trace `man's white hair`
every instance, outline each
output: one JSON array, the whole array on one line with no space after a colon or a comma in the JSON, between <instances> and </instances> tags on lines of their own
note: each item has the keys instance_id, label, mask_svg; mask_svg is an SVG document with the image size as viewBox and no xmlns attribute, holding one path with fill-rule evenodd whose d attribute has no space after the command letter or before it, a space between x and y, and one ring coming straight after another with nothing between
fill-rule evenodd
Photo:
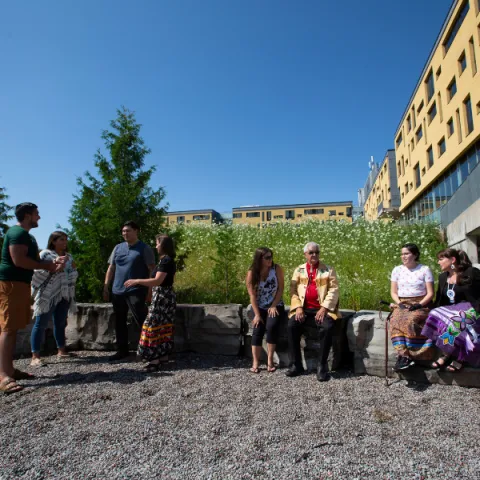
<instances>
[{"instance_id":1,"label":"man's white hair","mask_svg":"<svg viewBox=\"0 0 480 480\"><path fill-rule=\"evenodd\" d=\"M314 248L320 251L320 247L317 243L313 242L308 242L304 247L304 254L312 248Z\"/></svg>"}]
</instances>

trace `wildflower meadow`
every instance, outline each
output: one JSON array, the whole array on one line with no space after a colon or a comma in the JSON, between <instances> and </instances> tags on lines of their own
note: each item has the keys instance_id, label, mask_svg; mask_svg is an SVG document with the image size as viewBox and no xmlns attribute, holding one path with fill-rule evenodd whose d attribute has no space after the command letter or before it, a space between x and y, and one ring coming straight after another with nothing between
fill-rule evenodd
<instances>
[{"instance_id":1,"label":"wildflower meadow","mask_svg":"<svg viewBox=\"0 0 480 480\"><path fill-rule=\"evenodd\" d=\"M274 262L282 266L285 272L284 302L290 304L289 285L294 268L305 261L302 248L309 240L320 244L320 260L336 269L340 285L340 308L357 310L378 308L379 299L390 300L390 275L393 267L401 263L400 254L402 245L408 242L417 243L421 252L420 262L429 266L435 274L439 272L435 254L446 246L438 225L425 223L408 225L392 222L361 222L351 223L330 221L324 222L311 220L298 224L283 222L263 228L245 225L180 225L172 227L169 233L176 238L179 269L176 279L177 301L181 303L239 303L245 305L249 303L245 282L245 277L252 260L255 249L262 246L270 247L274 253Z\"/></svg>"}]
</instances>

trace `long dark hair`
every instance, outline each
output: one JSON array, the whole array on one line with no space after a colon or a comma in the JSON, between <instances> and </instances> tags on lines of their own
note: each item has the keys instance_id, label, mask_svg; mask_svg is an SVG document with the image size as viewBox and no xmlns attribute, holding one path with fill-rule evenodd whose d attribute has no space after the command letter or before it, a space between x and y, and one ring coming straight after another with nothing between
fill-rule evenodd
<instances>
[{"instance_id":1,"label":"long dark hair","mask_svg":"<svg viewBox=\"0 0 480 480\"><path fill-rule=\"evenodd\" d=\"M160 254L162 255L166 255L172 258L173 259L176 255L174 243L173 239L167 235L163 234L158 234L155 238L158 243L159 243L160 249Z\"/></svg>"},{"instance_id":2,"label":"long dark hair","mask_svg":"<svg viewBox=\"0 0 480 480\"><path fill-rule=\"evenodd\" d=\"M463 250L459 250L452 248L447 248L437 253L437 258L440 259L442 258L455 259L455 268L457 272L457 282L459 285L464 284L469 282L470 278L464 275L464 272L473 265L468 256Z\"/></svg>"},{"instance_id":3,"label":"long dark hair","mask_svg":"<svg viewBox=\"0 0 480 480\"><path fill-rule=\"evenodd\" d=\"M260 247L256 249L253 258L252 263L249 269L252 273L252 284L253 288L257 288L260 281L260 275L263 257L268 254L271 254L273 260L273 254L272 250L267 247ZM272 264L273 266L273 261Z\"/></svg>"},{"instance_id":4,"label":"long dark hair","mask_svg":"<svg viewBox=\"0 0 480 480\"><path fill-rule=\"evenodd\" d=\"M55 250L55 243L59 238L64 237L68 239L68 237L66 233L62 231L53 231L55 232L51 233L48 239L47 245L47 249L50 250ZM68 251L68 247L65 251L66 252Z\"/></svg>"}]
</instances>

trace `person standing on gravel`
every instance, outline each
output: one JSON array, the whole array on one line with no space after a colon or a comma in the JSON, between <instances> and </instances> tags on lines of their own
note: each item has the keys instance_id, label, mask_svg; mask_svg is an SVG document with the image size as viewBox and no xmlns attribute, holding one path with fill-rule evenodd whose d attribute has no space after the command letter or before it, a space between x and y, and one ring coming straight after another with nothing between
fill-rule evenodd
<instances>
[{"instance_id":1,"label":"person standing on gravel","mask_svg":"<svg viewBox=\"0 0 480 480\"><path fill-rule=\"evenodd\" d=\"M124 286L126 281L132 279L148 279L155 265L155 258L152 248L137 238L141 228L133 221L126 221L122 227L122 235L125 241L115 246L108 260L109 265L104 282L103 297L106 302L110 300L110 286L113 282L111 299L115 316L115 324L117 351L109 360L114 361L122 359L129 355L129 349L127 319L129 309L138 327L141 328L148 312L146 301L149 288L145 286L136 284L128 287Z\"/></svg>"},{"instance_id":2,"label":"person standing on gravel","mask_svg":"<svg viewBox=\"0 0 480 480\"><path fill-rule=\"evenodd\" d=\"M37 205L30 203L23 203L16 206L15 213L18 223L7 231L2 248L0 266L0 391L6 394L16 393L24 388L15 381L34 377L31 374L14 369L13 358L16 341L17 331L27 326L31 319L31 312L30 301L32 276L35 269L45 269L52 273L62 268L65 261L65 256L59 256L53 261L40 261L37 242L29 232L32 228L36 228L40 219Z\"/></svg>"},{"instance_id":3,"label":"person standing on gravel","mask_svg":"<svg viewBox=\"0 0 480 480\"><path fill-rule=\"evenodd\" d=\"M153 289L152 300L147 317L143 325L137 352L138 356L148 363L145 367L146 372L150 373L158 371L161 365L167 363L174 348L174 324L176 309L176 295L173 287L176 270L175 256L175 249L173 239L167 235L159 234L156 238L156 246L159 256L159 262L152 277L148 279L130 279L125 282L126 287L137 285L142 285Z\"/></svg>"},{"instance_id":4,"label":"person standing on gravel","mask_svg":"<svg viewBox=\"0 0 480 480\"><path fill-rule=\"evenodd\" d=\"M40 260L52 260L65 255L66 261L61 270L53 274L45 270L35 270L32 280L32 292L35 323L31 333L31 345L32 355L31 366L40 367L44 365L40 356L40 352L44 337L45 329L52 318L53 320L53 331L58 350L57 357L59 359L71 357L66 348L65 331L69 312L76 313L75 292L75 287L78 275L75 263L72 256L67 251L68 239L66 233L62 231L54 231L49 237L46 249L40 252Z\"/></svg>"},{"instance_id":5,"label":"person standing on gravel","mask_svg":"<svg viewBox=\"0 0 480 480\"><path fill-rule=\"evenodd\" d=\"M329 379L328 357L332 342L333 321L341 316L338 310L339 304L339 289L337 277L334 268L320 262L320 252L319 245L314 242L308 242L303 249L306 262L295 269L290 285L291 304L287 329L290 361L290 368L285 374L291 378L305 373L302 363L300 341L302 332L305 326L316 328L320 345L319 352L319 362L317 370L317 381L325 381Z\"/></svg>"}]
</instances>

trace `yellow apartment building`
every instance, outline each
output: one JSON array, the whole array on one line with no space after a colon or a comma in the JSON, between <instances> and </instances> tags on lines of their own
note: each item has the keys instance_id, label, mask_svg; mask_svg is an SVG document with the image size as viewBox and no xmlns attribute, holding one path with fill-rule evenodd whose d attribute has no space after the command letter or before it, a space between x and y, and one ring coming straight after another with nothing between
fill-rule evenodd
<instances>
[{"instance_id":1,"label":"yellow apartment building","mask_svg":"<svg viewBox=\"0 0 480 480\"><path fill-rule=\"evenodd\" d=\"M325 220L343 220L348 222L352 222L352 214L353 202L349 201L345 202L338 202L299 204L264 206L249 206L232 208L232 220L233 224L247 224L259 226L286 221L297 223L308 219Z\"/></svg>"},{"instance_id":2,"label":"yellow apartment building","mask_svg":"<svg viewBox=\"0 0 480 480\"><path fill-rule=\"evenodd\" d=\"M400 197L397 182L395 152L393 149L387 151L383 161L380 166L377 174L370 191L366 199L364 206L364 218L367 220L374 220L380 218L397 218L400 205Z\"/></svg>"},{"instance_id":3,"label":"yellow apartment building","mask_svg":"<svg viewBox=\"0 0 480 480\"><path fill-rule=\"evenodd\" d=\"M221 223L223 220L220 214L216 211L212 209L206 209L204 210L199 210L177 211L167 213L167 224L171 225L176 224L190 224L205 223L203 224Z\"/></svg>"},{"instance_id":4,"label":"yellow apartment building","mask_svg":"<svg viewBox=\"0 0 480 480\"><path fill-rule=\"evenodd\" d=\"M480 160L480 50L480 0L456 0L452 5L405 110L395 135L396 168L400 195L400 211L406 219L413 220L433 219L441 222L447 229L449 245L464 246L473 259L477 256L480 227L480 169L476 168ZM472 215L478 220L471 222Z\"/></svg>"}]
</instances>

